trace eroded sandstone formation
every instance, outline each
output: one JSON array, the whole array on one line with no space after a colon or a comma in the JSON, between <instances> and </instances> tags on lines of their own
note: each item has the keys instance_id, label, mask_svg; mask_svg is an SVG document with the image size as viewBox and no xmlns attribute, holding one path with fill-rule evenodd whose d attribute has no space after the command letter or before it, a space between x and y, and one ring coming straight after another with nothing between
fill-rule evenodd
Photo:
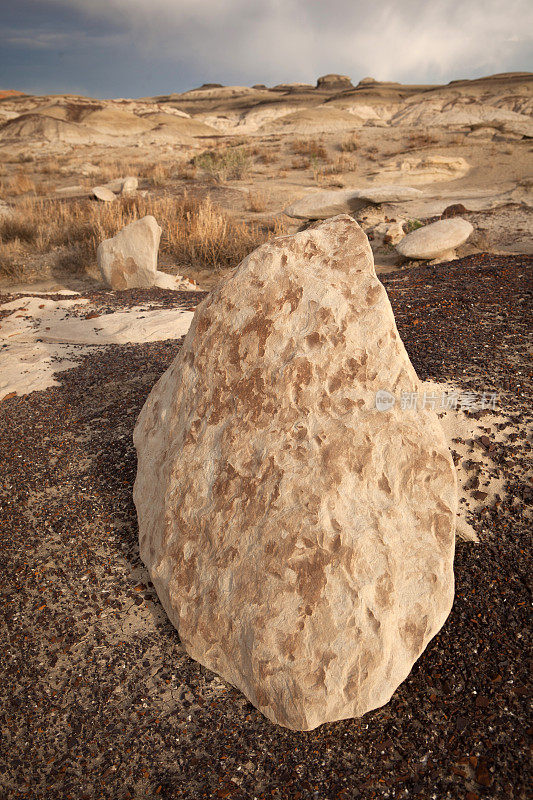
<instances>
[{"instance_id":1,"label":"eroded sandstone formation","mask_svg":"<svg viewBox=\"0 0 533 800\"><path fill-rule=\"evenodd\" d=\"M387 294L376 277L367 236L350 216L339 216L299 233L274 239L251 254L198 308L179 355L152 390L134 430L139 464L134 494L138 514L141 553L160 598L189 655L240 689L268 719L293 729L308 730L327 722L361 715L386 703L447 617L453 601L453 559L457 492L454 466L435 410L403 410L398 401L385 410L376 409L376 392L386 390L396 397L417 391L419 383L397 331Z\"/></svg>"}]
</instances>

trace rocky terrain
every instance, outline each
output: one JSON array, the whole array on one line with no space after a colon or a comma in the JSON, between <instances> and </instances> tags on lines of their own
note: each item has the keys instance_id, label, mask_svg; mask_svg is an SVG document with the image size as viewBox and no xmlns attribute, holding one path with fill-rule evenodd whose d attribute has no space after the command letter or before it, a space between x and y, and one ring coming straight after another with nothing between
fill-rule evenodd
<instances>
[{"instance_id":1,"label":"rocky terrain","mask_svg":"<svg viewBox=\"0 0 533 800\"><path fill-rule=\"evenodd\" d=\"M0 533L4 558L0 797L13 798L301 798L507 798L523 800L528 784L527 664L531 510L531 388L527 348L531 338L533 161L532 129L533 75L515 73L439 86L408 86L330 75L311 85L224 87L216 85L154 98L103 100L63 95L46 97L0 92L0 472ZM340 213L351 214L365 232L399 332L425 394L458 399L437 411L457 471L459 498L455 560L455 599L451 613L387 704L358 718L323 724L309 732L292 731L269 722L238 690L190 657L166 615L139 554L138 525L132 497L137 465L131 436L149 392L179 352L197 305L228 276L247 253L276 236L294 233Z\"/></svg>"}]
</instances>

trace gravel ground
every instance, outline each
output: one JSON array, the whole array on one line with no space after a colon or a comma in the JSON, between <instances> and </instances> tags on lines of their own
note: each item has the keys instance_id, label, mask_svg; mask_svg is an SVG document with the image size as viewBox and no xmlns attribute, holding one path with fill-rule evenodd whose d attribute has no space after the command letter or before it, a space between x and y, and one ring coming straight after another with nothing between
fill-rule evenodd
<instances>
[{"instance_id":1,"label":"gravel ground","mask_svg":"<svg viewBox=\"0 0 533 800\"><path fill-rule=\"evenodd\" d=\"M495 390L510 433L497 443L488 424L485 440L468 442L473 465L480 448L489 454L507 489L491 507L481 507L472 520L482 544L458 543L456 557L456 600L450 617L387 706L360 719L325 725L310 733L296 733L270 724L237 692L186 656L177 634L166 619L139 558L132 490L136 467L132 438L133 425L149 390L179 350L180 342L103 347L71 370L59 374L60 386L2 402L0 420L0 530L3 565L0 599L2 605L0 797L73 800L100 798L259 798L415 798L525 798L527 783L527 701L528 575L532 574L527 540L533 491L527 472L531 446L524 435L532 407L526 375L527 313L531 314L531 258L474 256L447 264L418 267L383 277L405 345L421 378L450 382L470 391ZM175 293L139 290L90 296L103 312L149 301L157 308L177 301Z\"/></svg>"}]
</instances>

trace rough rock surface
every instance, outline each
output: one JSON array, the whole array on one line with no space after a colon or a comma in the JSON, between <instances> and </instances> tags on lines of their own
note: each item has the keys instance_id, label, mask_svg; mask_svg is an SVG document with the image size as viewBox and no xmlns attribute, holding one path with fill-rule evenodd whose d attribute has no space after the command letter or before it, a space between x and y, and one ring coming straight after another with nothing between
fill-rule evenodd
<instances>
[{"instance_id":1,"label":"rough rock surface","mask_svg":"<svg viewBox=\"0 0 533 800\"><path fill-rule=\"evenodd\" d=\"M344 215L292 236L276 238L255 251L199 306L180 353L152 391L137 421L134 437L139 457L134 495L139 521L140 550L162 602L189 655L236 686L270 719L292 729L309 730L325 722L361 715L386 703L445 620L452 606L456 479L453 463L434 410L404 411L396 404L386 412L375 409L376 391L385 388L396 394L417 391L418 379L400 339L386 292L376 277L367 237L353 220Z\"/></svg>"},{"instance_id":2,"label":"rough rock surface","mask_svg":"<svg viewBox=\"0 0 533 800\"><path fill-rule=\"evenodd\" d=\"M121 190L121 194L130 194L135 193L138 187L138 179L134 176L129 176L124 179Z\"/></svg>"},{"instance_id":3,"label":"rough rock surface","mask_svg":"<svg viewBox=\"0 0 533 800\"><path fill-rule=\"evenodd\" d=\"M302 219L327 219L343 213L353 213L370 204L377 204L387 202L399 202L417 199L423 196L423 192L417 189L405 186L377 185L361 189L329 190L310 193L286 208L284 213L292 217Z\"/></svg>"},{"instance_id":4,"label":"rough rock surface","mask_svg":"<svg viewBox=\"0 0 533 800\"><path fill-rule=\"evenodd\" d=\"M420 190L412 187L396 185L377 185L356 191L359 197L373 204L401 202L422 197L424 193Z\"/></svg>"},{"instance_id":5,"label":"rough rock surface","mask_svg":"<svg viewBox=\"0 0 533 800\"><path fill-rule=\"evenodd\" d=\"M325 219L345 213L353 213L365 207L368 203L360 198L356 191L348 189L349 190L334 190L314 192L310 193L286 208L283 213L294 218L301 219Z\"/></svg>"},{"instance_id":6,"label":"rough rock surface","mask_svg":"<svg viewBox=\"0 0 533 800\"><path fill-rule=\"evenodd\" d=\"M443 254L453 253L454 249L467 241L473 230L473 226L467 221L459 217L441 220L420 228L405 236L396 246L397 251L406 258L423 259L437 258Z\"/></svg>"},{"instance_id":7,"label":"rough rock surface","mask_svg":"<svg viewBox=\"0 0 533 800\"><path fill-rule=\"evenodd\" d=\"M98 265L105 282L113 289L123 289L149 287L154 285L156 280L158 250L161 233L161 229L153 216L147 216L128 225L114 237L103 241L99 246L97 252Z\"/></svg>"}]
</instances>

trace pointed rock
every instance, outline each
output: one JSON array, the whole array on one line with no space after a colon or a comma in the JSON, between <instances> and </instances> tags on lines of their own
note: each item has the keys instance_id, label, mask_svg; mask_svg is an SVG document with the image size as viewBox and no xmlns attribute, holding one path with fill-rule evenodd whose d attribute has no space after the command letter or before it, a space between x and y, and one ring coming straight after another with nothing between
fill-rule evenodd
<instances>
[{"instance_id":1,"label":"pointed rock","mask_svg":"<svg viewBox=\"0 0 533 800\"><path fill-rule=\"evenodd\" d=\"M454 465L435 411L403 409L396 397L417 392L420 385L397 331L387 294L376 277L368 239L354 220L343 215L299 233L274 239L251 254L197 309L180 353L153 389L139 417L134 436L139 462L134 494L138 515L141 554L162 602L189 655L240 689L268 719L295 730L308 730L327 722L361 715L386 703L447 617L453 601L453 559L457 492Z\"/></svg>"},{"instance_id":2,"label":"pointed rock","mask_svg":"<svg viewBox=\"0 0 533 800\"><path fill-rule=\"evenodd\" d=\"M114 237L103 241L97 249L97 262L104 280L112 289L144 288L154 286L157 276L157 260L161 229L153 216L149 215L128 225Z\"/></svg>"}]
</instances>

